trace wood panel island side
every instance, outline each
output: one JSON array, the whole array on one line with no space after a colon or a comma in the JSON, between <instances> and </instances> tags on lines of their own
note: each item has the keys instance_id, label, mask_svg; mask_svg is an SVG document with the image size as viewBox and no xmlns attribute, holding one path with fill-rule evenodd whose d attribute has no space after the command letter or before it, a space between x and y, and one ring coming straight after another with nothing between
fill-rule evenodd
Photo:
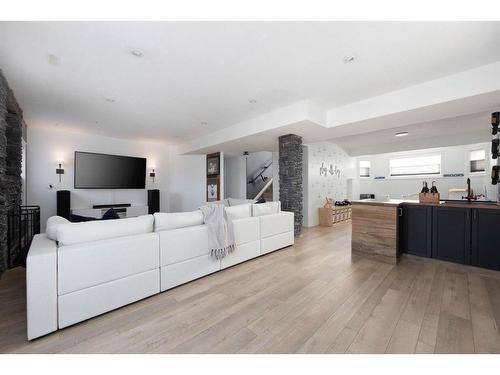
<instances>
[{"instance_id":1,"label":"wood panel island side","mask_svg":"<svg viewBox=\"0 0 500 375\"><path fill-rule=\"evenodd\" d=\"M352 254L366 257L376 260L392 264L396 264L399 258L398 249L398 221L400 205L405 201L397 200L380 201L372 200L365 200L361 201L354 201L352 207L352 237L351 250Z\"/></svg>"}]
</instances>

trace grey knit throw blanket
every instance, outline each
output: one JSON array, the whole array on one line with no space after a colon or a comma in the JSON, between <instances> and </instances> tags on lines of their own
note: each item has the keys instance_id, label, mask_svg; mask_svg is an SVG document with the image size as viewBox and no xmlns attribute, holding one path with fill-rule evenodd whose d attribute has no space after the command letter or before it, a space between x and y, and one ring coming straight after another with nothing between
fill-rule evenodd
<instances>
[{"instance_id":1,"label":"grey knit throw blanket","mask_svg":"<svg viewBox=\"0 0 500 375\"><path fill-rule=\"evenodd\" d=\"M222 204L211 204L200 207L201 212L203 213L204 221L208 229L208 240L210 255L216 259L222 259L234 251L235 247L234 235L233 231Z\"/></svg>"}]
</instances>

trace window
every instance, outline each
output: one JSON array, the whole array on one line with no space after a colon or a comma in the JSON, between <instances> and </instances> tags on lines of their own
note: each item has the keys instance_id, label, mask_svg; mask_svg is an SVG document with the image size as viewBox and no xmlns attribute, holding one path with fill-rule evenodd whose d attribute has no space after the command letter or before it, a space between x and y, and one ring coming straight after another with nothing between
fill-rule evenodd
<instances>
[{"instance_id":1,"label":"window","mask_svg":"<svg viewBox=\"0 0 500 375\"><path fill-rule=\"evenodd\" d=\"M485 150L476 150L470 152L470 172L473 173L481 172L485 172L486 168L485 166L486 162L485 157Z\"/></svg>"},{"instance_id":2,"label":"window","mask_svg":"<svg viewBox=\"0 0 500 375\"><path fill-rule=\"evenodd\" d=\"M431 156L422 156L402 158L392 159L389 161L390 171L390 176L413 176L424 175L441 174L441 155L433 155Z\"/></svg>"},{"instance_id":3,"label":"window","mask_svg":"<svg viewBox=\"0 0 500 375\"><path fill-rule=\"evenodd\" d=\"M359 166L360 164L360 177L370 177L370 173L371 163L370 161L360 161Z\"/></svg>"}]
</instances>

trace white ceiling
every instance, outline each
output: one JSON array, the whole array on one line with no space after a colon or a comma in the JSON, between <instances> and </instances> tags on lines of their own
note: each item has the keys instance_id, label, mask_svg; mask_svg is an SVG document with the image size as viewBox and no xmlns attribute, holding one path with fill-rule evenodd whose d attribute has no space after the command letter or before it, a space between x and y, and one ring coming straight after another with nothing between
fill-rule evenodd
<instances>
[{"instance_id":1,"label":"white ceiling","mask_svg":"<svg viewBox=\"0 0 500 375\"><path fill-rule=\"evenodd\" d=\"M337 107L500 60L500 22L490 22L187 22L0 22L0 67L5 73L23 109L29 126L54 125L112 136L168 140L176 143L190 140L253 118L301 100L311 100L326 108ZM363 141L361 137L342 140L349 149ZM342 61L345 55L355 55L355 62L347 64ZM140 49L145 55L140 59L131 55L133 49ZM49 54L58 56L58 64L49 64ZM116 101L109 104L104 98L111 98ZM257 104L250 104L249 99L257 99ZM200 125L205 120L209 125Z\"/></svg>"},{"instance_id":2,"label":"white ceiling","mask_svg":"<svg viewBox=\"0 0 500 375\"><path fill-rule=\"evenodd\" d=\"M487 142L491 140L490 112L455 117L437 121L414 124L371 132L332 139L337 144L352 156L367 155L381 153L402 151L438 147L460 145ZM408 135L404 137L396 137L395 134L399 132L408 132Z\"/></svg>"}]
</instances>

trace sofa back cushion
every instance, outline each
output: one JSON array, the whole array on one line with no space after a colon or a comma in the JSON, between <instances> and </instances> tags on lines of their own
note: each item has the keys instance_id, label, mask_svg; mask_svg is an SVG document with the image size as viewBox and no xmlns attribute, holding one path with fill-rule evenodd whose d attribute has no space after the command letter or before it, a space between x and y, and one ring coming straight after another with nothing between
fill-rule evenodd
<instances>
[{"instance_id":1,"label":"sofa back cushion","mask_svg":"<svg viewBox=\"0 0 500 375\"><path fill-rule=\"evenodd\" d=\"M188 212L170 213L154 213L154 232L164 231L199 225L201 225L204 223L203 214L199 209L195 211Z\"/></svg>"},{"instance_id":2,"label":"sofa back cushion","mask_svg":"<svg viewBox=\"0 0 500 375\"><path fill-rule=\"evenodd\" d=\"M235 220L250 217L252 216L252 205L249 203L245 204L241 204L236 206L226 207L225 206L225 211L227 216L229 220Z\"/></svg>"},{"instance_id":3,"label":"sofa back cushion","mask_svg":"<svg viewBox=\"0 0 500 375\"><path fill-rule=\"evenodd\" d=\"M109 239L90 243L82 243L69 246L62 246L58 248L58 294L62 295L98 285L159 268L159 236L153 232L133 236Z\"/></svg>"},{"instance_id":4,"label":"sofa back cushion","mask_svg":"<svg viewBox=\"0 0 500 375\"><path fill-rule=\"evenodd\" d=\"M160 241L160 266L165 266L202 256L209 257L208 240L208 229L206 225L198 225L166 231L159 232L158 234Z\"/></svg>"},{"instance_id":5,"label":"sofa back cushion","mask_svg":"<svg viewBox=\"0 0 500 375\"><path fill-rule=\"evenodd\" d=\"M153 223L154 219L152 215L142 215L144 216L114 220L104 220L76 223L60 224L57 228L57 239L59 242L59 246L65 246L120 237L132 236L139 234L149 233L153 231Z\"/></svg>"},{"instance_id":6,"label":"sofa back cushion","mask_svg":"<svg viewBox=\"0 0 500 375\"><path fill-rule=\"evenodd\" d=\"M252 207L252 215L255 217L267 215L275 214L279 213L281 209L281 205L279 201L275 201L277 202L270 202L259 204L253 204Z\"/></svg>"},{"instance_id":7,"label":"sofa back cushion","mask_svg":"<svg viewBox=\"0 0 500 375\"><path fill-rule=\"evenodd\" d=\"M57 241L57 229L59 225L64 224L70 223L70 221L60 216L53 216L49 218L48 219L46 225L46 236L50 239L56 241Z\"/></svg>"},{"instance_id":8,"label":"sofa back cushion","mask_svg":"<svg viewBox=\"0 0 500 375\"><path fill-rule=\"evenodd\" d=\"M230 206L235 206L250 203L250 204L255 203L255 200L251 199L243 199L231 198L227 198L228 204Z\"/></svg>"}]
</instances>

